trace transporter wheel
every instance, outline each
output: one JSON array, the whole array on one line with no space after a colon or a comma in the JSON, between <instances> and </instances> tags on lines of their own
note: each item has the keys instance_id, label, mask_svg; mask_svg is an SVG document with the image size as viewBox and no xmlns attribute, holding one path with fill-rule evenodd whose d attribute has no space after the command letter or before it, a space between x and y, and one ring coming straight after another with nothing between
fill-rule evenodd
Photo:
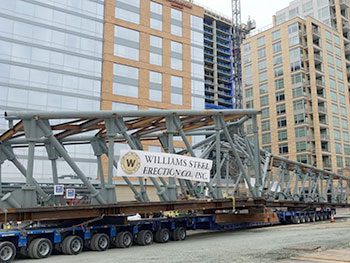
<instances>
[{"instance_id":1,"label":"transporter wheel","mask_svg":"<svg viewBox=\"0 0 350 263\"><path fill-rule=\"evenodd\" d=\"M295 224L300 224L300 222L301 222L299 217L298 216L294 216L292 219L292 223Z\"/></svg>"},{"instance_id":2,"label":"transporter wheel","mask_svg":"<svg viewBox=\"0 0 350 263\"><path fill-rule=\"evenodd\" d=\"M143 230L141 231L140 231L137 237L137 243L142 246L144 246L152 244L153 240L153 235L151 231L147 230Z\"/></svg>"},{"instance_id":3,"label":"transporter wheel","mask_svg":"<svg viewBox=\"0 0 350 263\"><path fill-rule=\"evenodd\" d=\"M83 248L83 241L81 237L77 236L68 236L63 240L62 245L62 252L67 255L76 255L82 252Z\"/></svg>"},{"instance_id":4,"label":"transporter wheel","mask_svg":"<svg viewBox=\"0 0 350 263\"><path fill-rule=\"evenodd\" d=\"M317 215L316 214L315 221L320 221L320 217L321 216Z\"/></svg>"},{"instance_id":5,"label":"transporter wheel","mask_svg":"<svg viewBox=\"0 0 350 263\"><path fill-rule=\"evenodd\" d=\"M158 230L155 235L155 241L158 243L167 243L169 241L170 237L170 233L168 229L164 228L159 230Z\"/></svg>"},{"instance_id":6,"label":"transporter wheel","mask_svg":"<svg viewBox=\"0 0 350 263\"><path fill-rule=\"evenodd\" d=\"M301 216L300 218L300 222L303 223L307 222L306 221L305 216Z\"/></svg>"},{"instance_id":7,"label":"transporter wheel","mask_svg":"<svg viewBox=\"0 0 350 263\"><path fill-rule=\"evenodd\" d=\"M307 215L305 218L306 219L306 223L309 223L311 221L310 216Z\"/></svg>"},{"instance_id":8,"label":"transporter wheel","mask_svg":"<svg viewBox=\"0 0 350 263\"><path fill-rule=\"evenodd\" d=\"M311 215L310 218L311 222L315 222L316 221L316 217L315 214Z\"/></svg>"},{"instance_id":9,"label":"transporter wheel","mask_svg":"<svg viewBox=\"0 0 350 263\"><path fill-rule=\"evenodd\" d=\"M108 249L110 245L110 239L108 235L103 233L96 233L91 239L91 241L90 246L92 250L97 251L104 251Z\"/></svg>"},{"instance_id":10,"label":"transporter wheel","mask_svg":"<svg viewBox=\"0 0 350 263\"><path fill-rule=\"evenodd\" d=\"M53 246L50 240L46 238L38 238L33 240L32 240L28 247L28 253L29 257L33 259L37 259L46 258L50 256L52 252Z\"/></svg>"},{"instance_id":11,"label":"transporter wheel","mask_svg":"<svg viewBox=\"0 0 350 263\"><path fill-rule=\"evenodd\" d=\"M0 262L4 263L8 263L13 261L16 255L16 249L15 245L11 242L7 241L2 241L4 242L0 242Z\"/></svg>"},{"instance_id":12,"label":"transporter wheel","mask_svg":"<svg viewBox=\"0 0 350 263\"><path fill-rule=\"evenodd\" d=\"M124 232L119 232L116 236L116 238L114 244L117 248L128 248L132 246L133 242L133 236L130 232L126 231L122 231Z\"/></svg>"},{"instance_id":13,"label":"transporter wheel","mask_svg":"<svg viewBox=\"0 0 350 263\"><path fill-rule=\"evenodd\" d=\"M186 232L185 228L181 227L178 227L174 229L172 235L172 239L175 241L181 241L186 239Z\"/></svg>"}]
</instances>

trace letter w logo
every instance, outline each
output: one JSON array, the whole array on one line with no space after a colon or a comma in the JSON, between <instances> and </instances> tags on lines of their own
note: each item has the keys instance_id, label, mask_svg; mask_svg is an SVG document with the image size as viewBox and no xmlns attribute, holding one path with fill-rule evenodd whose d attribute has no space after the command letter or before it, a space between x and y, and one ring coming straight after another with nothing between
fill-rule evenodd
<instances>
[{"instance_id":1,"label":"letter w logo","mask_svg":"<svg viewBox=\"0 0 350 263\"><path fill-rule=\"evenodd\" d=\"M134 159L126 159L127 167L134 167L136 162L136 160Z\"/></svg>"}]
</instances>

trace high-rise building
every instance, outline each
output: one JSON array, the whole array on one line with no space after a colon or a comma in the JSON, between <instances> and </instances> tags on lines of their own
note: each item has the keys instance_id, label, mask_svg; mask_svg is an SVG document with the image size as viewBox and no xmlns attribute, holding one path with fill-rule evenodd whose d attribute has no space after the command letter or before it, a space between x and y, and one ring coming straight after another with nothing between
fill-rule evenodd
<instances>
[{"instance_id":1,"label":"high-rise building","mask_svg":"<svg viewBox=\"0 0 350 263\"><path fill-rule=\"evenodd\" d=\"M233 73L231 61L232 53L231 55L232 45L231 41L232 25L232 21L226 17L209 10L205 10L204 15L204 58L205 68L204 66L205 74L204 73L205 81L205 98L206 108L233 108L232 95L233 97L232 89Z\"/></svg>"},{"instance_id":2,"label":"high-rise building","mask_svg":"<svg viewBox=\"0 0 350 263\"><path fill-rule=\"evenodd\" d=\"M204 85L203 8L186 1L177 0L2 0L0 12L0 110L4 112L9 110L82 111L86 110L165 109L205 109ZM93 178L97 177L97 167L91 146L78 145L65 147L86 175ZM51 177L51 165L44 148L36 153L36 158L34 175L38 180ZM4 177L19 174L17 170L7 161L2 168ZM63 162L58 162L59 175L74 175L70 168ZM26 164L26 149L15 149L16 153L22 162ZM0 116L0 133L8 128L4 118ZM116 155L122 146L116 143ZM153 150L160 150L154 146Z\"/></svg>"},{"instance_id":3,"label":"high-rise building","mask_svg":"<svg viewBox=\"0 0 350 263\"><path fill-rule=\"evenodd\" d=\"M350 167L349 109L349 82L350 72L349 43L348 32L350 28L348 23L349 7L346 0L335 0L302 1L293 1L290 6L277 13L275 26L265 31L245 39L242 46L243 54L243 81L245 108L257 108L262 111L259 117L260 127L260 138L263 148L272 152L280 154L292 159L341 173L344 168Z\"/></svg>"}]
</instances>

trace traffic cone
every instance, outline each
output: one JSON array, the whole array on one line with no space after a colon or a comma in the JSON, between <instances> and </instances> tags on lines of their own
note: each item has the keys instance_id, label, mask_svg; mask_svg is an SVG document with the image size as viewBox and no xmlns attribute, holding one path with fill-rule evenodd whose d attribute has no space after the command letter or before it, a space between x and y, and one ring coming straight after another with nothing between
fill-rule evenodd
<instances>
[{"instance_id":1,"label":"traffic cone","mask_svg":"<svg viewBox=\"0 0 350 263\"><path fill-rule=\"evenodd\" d=\"M332 212L331 217L331 223L335 222L334 221L334 216Z\"/></svg>"}]
</instances>

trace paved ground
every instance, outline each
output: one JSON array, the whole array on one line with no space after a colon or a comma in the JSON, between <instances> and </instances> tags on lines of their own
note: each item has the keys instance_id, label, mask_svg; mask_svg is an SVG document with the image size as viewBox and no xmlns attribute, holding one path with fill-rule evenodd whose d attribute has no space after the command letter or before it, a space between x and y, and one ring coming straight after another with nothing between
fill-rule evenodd
<instances>
[{"instance_id":1,"label":"paved ground","mask_svg":"<svg viewBox=\"0 0 350 263\"><path fill-rule=\"evenodd\" d=\"M297 248L307 248L322 246L317 250L322 251L326 251L330 249L350 249L350 210L338 214L335 223L330 223L329 221L296 225L286 225L255 229L224 232L196 232L190 233L186 241L180 242L170 242L166 244L156 244L146 247L135 246L128 249L113 249L103 252L84 252L77 256L52 256L47 259L40 260L40 263L77 262L82 262L86 263L93 262L119 263L126 262L140 262L144 263L157 262L182 262L200 263L207 262L247 262L251 263L260 262L264 263L277 262L290 262L289 259L311 253L310 251L300 250ZM16 262L25 263L34 261L21 259ZM350 259L350 254L348 258L344 258L344 262ZM290 249L294 247L297 249Z\"/></svg>"}]
</instances>

